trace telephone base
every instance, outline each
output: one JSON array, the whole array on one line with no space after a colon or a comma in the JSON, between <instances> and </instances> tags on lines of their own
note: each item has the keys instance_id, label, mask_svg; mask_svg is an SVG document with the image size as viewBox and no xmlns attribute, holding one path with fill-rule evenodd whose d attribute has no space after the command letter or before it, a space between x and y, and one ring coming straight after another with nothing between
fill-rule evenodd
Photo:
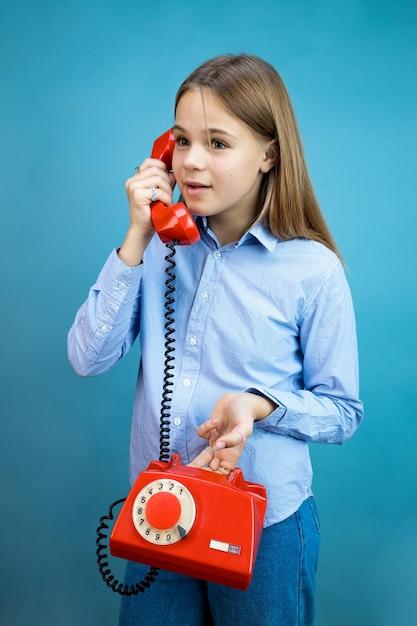
<instances>
[{"instance_id":1,"label":"telephone base","mask_svg":"<svg viewBox=\"0 0 417 626\"><path fill-rule=\"evenodd\" d=\"M239 589L246 590L250 582L261 536L267 501L265 488L260 485L245 482L241 470L237 468L227 477L206 470L180 465L178 455L173 455L170 462L152 461L147 470L140 474L127 498L115 524L110 539L110 553L115 556ZM174 502L175 498L180 502L180 507Z\"/></svg>"}]
</instances>

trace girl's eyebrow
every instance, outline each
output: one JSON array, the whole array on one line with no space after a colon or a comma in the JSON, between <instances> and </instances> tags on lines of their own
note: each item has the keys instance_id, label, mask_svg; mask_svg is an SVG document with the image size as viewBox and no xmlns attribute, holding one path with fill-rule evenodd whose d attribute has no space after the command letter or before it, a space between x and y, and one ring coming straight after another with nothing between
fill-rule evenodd
<instances>
[{"instance_id":1,"label":"girl's eyebrow","mask_svg":"<svg viewBox=\"0 0 417 626\"><path fill-rule=\"evenodd\" d=\"M228 136L237 140L237 137L223 129L219 128L206 128L208 129L204 129L204 134L207 134L207 132L211 135L216 134L220 134ZM177 130L177 131L186 133L188 131L181 126L177 124L173 125L173 130Z\"/></svg>"}]
</instances>

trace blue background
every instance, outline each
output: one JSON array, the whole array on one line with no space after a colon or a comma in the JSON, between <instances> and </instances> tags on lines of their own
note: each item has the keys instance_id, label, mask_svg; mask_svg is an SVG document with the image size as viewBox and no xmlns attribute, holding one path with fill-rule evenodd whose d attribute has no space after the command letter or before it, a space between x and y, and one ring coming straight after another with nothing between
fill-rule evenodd
<instances>
[{"instance_id":1,"label":"blue background","mask_svg":"<svg viewBox=\"0 0 417 626\"><path fill-rule=\"evenodd\" d=\"M121 243L129 219L123 182L150 151L153 139L172 123L173 98L181 80L201 62L219 53L244 51L262 56L276 66L290 91L299 122L311 175L324 212L345 257L356 308L361 360L361 382L367 417L354 439L343 447L314 446L315 490L322 521L323 538L318 583L318 626L406 626L416 624L417 549L416 290L417 2L396 0L340 1L275 1L213 0L198 5L185 0L150 2L76 0L69 2L3 0L0 7L1 87L0 107L1 261L1 440L0 622L6 625L115 625L119 599L101 582L95 560L95 528L111 502L128 492L128 445L131 407L139 352L137 346L117 369L96 379L78 379L66 360L66 333L77 310L110 250Z\"/></svg>"}]
</instances>

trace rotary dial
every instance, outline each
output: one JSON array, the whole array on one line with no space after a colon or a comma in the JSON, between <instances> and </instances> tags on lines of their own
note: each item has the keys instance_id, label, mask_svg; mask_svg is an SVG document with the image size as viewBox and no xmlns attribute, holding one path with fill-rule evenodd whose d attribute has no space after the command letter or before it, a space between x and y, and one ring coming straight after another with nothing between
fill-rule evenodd
<instances>
[{"instance_id":1,"label":"rotary dial","mask_svg":"<svg viewBox=\"0 0 417 626\"><path fill-rule=\"evenodd\" d=\"M158 545L168 545L176 543L185 537L193 525L196 511L194 499L190 491L179 481L164 478L148 483L138 494L134 502L132 514L135 527L138 532L145 540Z\"/></svg>"}]
</instances>

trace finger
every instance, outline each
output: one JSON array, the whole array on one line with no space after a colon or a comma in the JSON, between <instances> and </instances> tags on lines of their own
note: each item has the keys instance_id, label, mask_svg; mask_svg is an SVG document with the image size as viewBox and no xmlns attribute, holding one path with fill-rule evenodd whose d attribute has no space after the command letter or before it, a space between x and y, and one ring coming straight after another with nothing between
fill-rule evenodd
<instances>
[{"instance_id":1,"label":"finger","mask_svg":"<svg viewBox=\"0 0 417 626\"><path fill-rule=\"evenodd\" d=\"M167 189L173 189L172 173L168 172L164 163L158 160L152 159L147 159L134 168L134 173L128 180L136 183L140 181L145 185L152 184L151 180L156 187L164 185ZM158 185L154 184L157 181Z\"/></svg>"},{"instance_id":2,"label":"finger","mask_svg":"<svg viewBox=\"0 0 417 626\"><path fill-rule=\"evenodd\" d=\"M147 175L152 174L165 172L168 176L165 166L158 161L153 161L146 159L146 160L134 167L134 173L131 178L135 178L139 177L142 178Z\"/></svg>"},{"instance_id":3,"label":"finger","mask_svg":"<svg viewBox=\"0 0 417 626\"><path fill-rule=\"evenodd\" d=\"M152 186L146 190L146 194L150 204L159 201L163 203L164 205L169 206L173 203L171 190L167 191L162 188Z\"/></svg>"},{"instance_id":4,"label":"finger","mask_svg":"<svg viewBox=\"0 0 417 626\"><path fill-rule=\"evenodd\" d=\"M154 186L158 188L162 188L171 193L173 188L171 182L171 178L167 173L160 170L154 169L143 171L140 168L140 171L136 170L135 174L126 181L127 185L135 187L139 186L143 188Z\"/></svg>"},{"instance_id":5,"label":"finger","mask_svg":"<svg viewBox=\"0 0 417 626\"><path fill-rule=\"evenodd\" d=\"M235 426L232 431L238 433L241 438L241 443L244 444L246 443L247 439L247 437L243 430L238 426Z\"/></svg>"},{"instance_id":6,"label":"finger","mask_svg":"<svg viewBox=\"0 0 417 626\"><path fill-rule=\"evenodd\" d=\"M176 184L176 180L174 174L171 172L169 172L168 175L169 177L172 190L175 188Z\"/></svg>"},{"instance_id":7,"label":"finger","mask_svg":"<svg viewBox=\"0 0 417 626\"><path fill-rule=\"evenodd\" d=\"M222 435L216 443L216 445L225 444L225 447L228 448L242 445L243 447L246 443L247 437L244 431L239 427L234 427L231 432L225 435Z\"/></svg>"},{"instance_id":8,"label":"finger","mask_svg":"<svg viewBox=\"0 0 417 626\"><path fill-rule=\"evenodd\" d=\"M198 427L197 432L200 437L208 439L209 438L211 433L216 429L218 425L218 421L210 419L203 423Z\"/></svg>"},{"instance_id":9,"label":"finger","mask_svg":"<svg viewBox=\"0 0 417 626\"><path fill-rule=\"evenodd\" d=\"M220 463L216 471L222 475L228 476L232 470L232 468L228 467L227 463L224 462Z\"/></svg>"},{"instance_id":10,"label":"finger","mask_svg":"<svg viewBox=\"0 0 417 626\"><path fill-rule=\"evenodd\" d=\"M211 446L207 446L207 447L203 449L201 453L191 461L188 465L192 467L196 467L201 468L210 465L213 461L215 457L215 450Z\"/></svg>"},{"instance_id":11,"label":"finger","mask_svg":"<svg viewBox=\"0 0 417 626\"><path fill-rule=\"evenodd\" d=\"M209 464L209 468L213 471L217 471L219 467L220 463L220 460L215 456L211 462Z\"/></svg>"},{"instance_id":12,"label":"finger","mask_svg":"<svg viewBox=\"0 0 417 626\"><path fill-rule=\"evenodd\" d=\"M148 178L145 182L148 188L152 188L153 187L159 191L159 190L165 194L168 194L172 201L172 187L170 183L169 178L164 176L157 176L159 175Z\"/></svg>"},{"instance_id":13,"label":"finger","mask_svg":"<svg viewBox=\"0 0 417 626\"><path fill-rule=\"evenodd\" d=\"M168 205L172 204L172 189L169 180L165 180L160 176L154 175L139 179L140 174L138 174L126 181L126 190L129 198L134 199L138 205L149 204L158 200L162 201L164 204Z\"/></svg>"},{"instance_id":14,"label":"finger","mask_svg":"<svg viewBox=\"0 0 417 626\"><path fill-rule=\"evenodd\" d=\"M167 168L165 163L161 160L149 157L150 158L146 158L139 166L141 170L142 172L151 168L157 168L166 172L167 172Z\"/></svg>"}]
</instances>

